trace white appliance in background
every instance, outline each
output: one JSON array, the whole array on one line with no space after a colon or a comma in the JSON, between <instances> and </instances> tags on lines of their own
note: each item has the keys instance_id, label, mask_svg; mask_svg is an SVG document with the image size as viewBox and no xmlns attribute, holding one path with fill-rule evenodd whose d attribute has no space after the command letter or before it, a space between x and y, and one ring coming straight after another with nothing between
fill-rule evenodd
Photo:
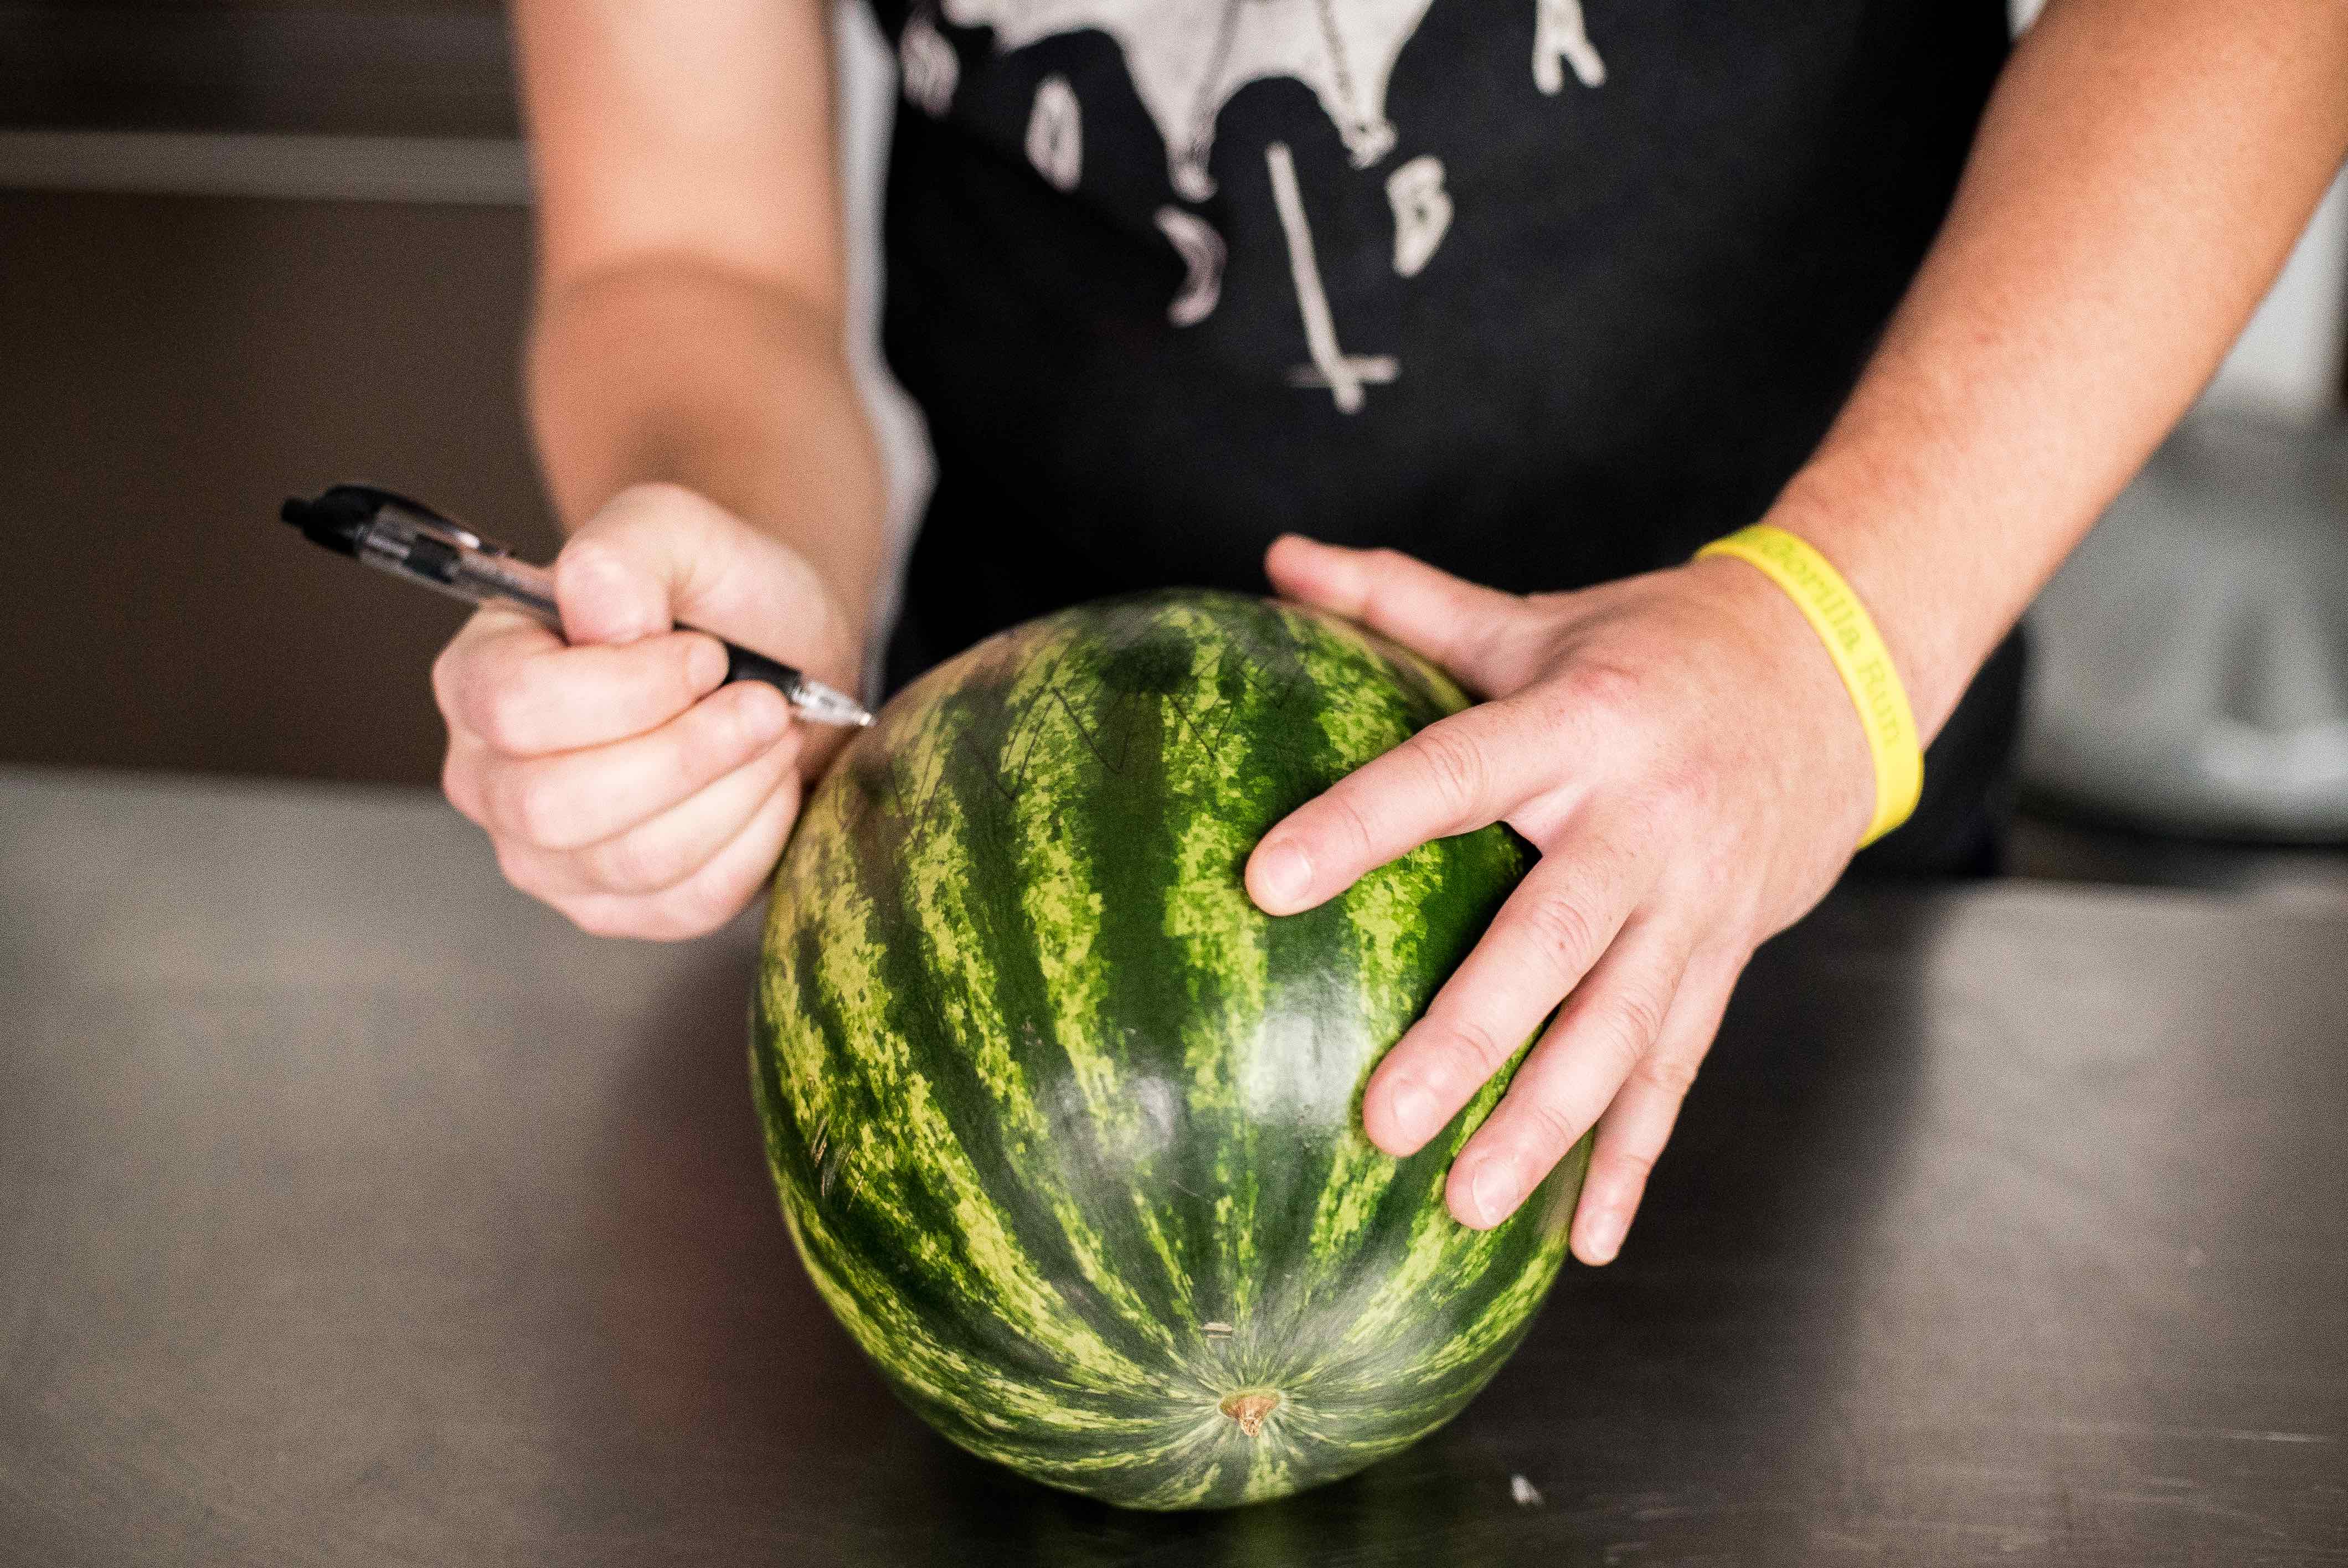
<instances>
[{"instance_id":1,"label":"white appliance in background","mask_svg":"<svg viewBox=\"0 0 2348 1568\"><path fill-rule=\"evenodd\" d=\"M2331 188L2282 273L2217 375L2203 401L2205 406L2260 412L2294 423L2309 423L2338 415L2343 357L2348 357L2348 174Z\"/></svg>"},{"instance_id":2,"label":"white appliance in background","mask_svg":"<svg viewBox=\"0 0 2348 1568\"><path fill-rule=\"evenodd\" d=\"M2205 407L2189 418L2111 509L2032 610L2033 660L2021 764L2026 789L2039 806L2168 835L2294 843L2348 843L2348 424L2311 424Z\"/></svg>"}]
</instances>

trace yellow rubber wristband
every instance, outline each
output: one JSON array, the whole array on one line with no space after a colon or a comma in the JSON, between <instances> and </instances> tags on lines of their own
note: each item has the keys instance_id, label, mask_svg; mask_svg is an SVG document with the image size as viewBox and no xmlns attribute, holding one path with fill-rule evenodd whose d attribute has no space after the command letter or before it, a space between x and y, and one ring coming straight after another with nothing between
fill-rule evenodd
<instances>
[{"instance_id":1,"label":"yellow rubber wristband","mask_svg":"<svg viewBox=\"0 0 2348 1568\"><path fill-rule=\"evenodd\" d=\"M1873 758L1877 808L1860 844L1862 848L1906 821L1920 799L1923 773L1921 744L1910 703L1887 648L1864 606L1835 568L1809 543L1787 530L1757 523L1702 547L1695 554L1732 556L1754 565L1787 594L1820 637L1856 706Z\"/></svg>"}]
</instances>

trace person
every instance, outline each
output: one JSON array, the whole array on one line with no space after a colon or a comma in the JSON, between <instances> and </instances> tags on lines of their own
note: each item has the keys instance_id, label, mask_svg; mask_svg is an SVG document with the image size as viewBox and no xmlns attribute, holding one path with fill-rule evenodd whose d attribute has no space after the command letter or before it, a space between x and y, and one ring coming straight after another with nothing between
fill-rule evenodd
<instances>
[{"instance_id":1,"label":"person","mask_svg":"<svg viewBox=\"0 0 2348 1568\"><path fill-rule=\"evenodd\" d=\"M891 684L994 630L1065 603L1148 585L1270 586L1419 649L1480 698L1279 823L1246 866L1248 890L1273 916L1308 908L1427 838L1506 820L1540 854L1477 949L1376 1071L1363 1101L1367 1134L1397 1155L1419 1148L1554 1010L1501 1103L1455 1162L1446 1194L1459 1221L1496 1225L1594 1124L1572 1247L1589 1264L1613 1257L1744 964L1843 874L1877 804L1876 760L1849 691L1797 600L1747 560L1694 549L1756 518L1807 544L1871 615L1931 751L1915 818L1866 854L1893 872L1977 869L1991 841L2018 692L2011 631L2031 598L2212 374L2348 149L2348 10L2334 0L2054 0L2011 49L2003 0L1814 0L1807 5L1498 0L874 0L902 67L887 199L885 350L926 415L939 469L886 652ZM855 689L888 575L883 472L849 368L828 9L817 0L519 0L515 22L540 198L540 275L527 393L551 499L572 534L554 569L568 643L510 613L480 613L437 662L449 800L489 832L505 876L593 933L673 939L713 929L757 895L837 737L798 725L771 689L730 684L705 627Z\"/></svg>"}]
</instances>

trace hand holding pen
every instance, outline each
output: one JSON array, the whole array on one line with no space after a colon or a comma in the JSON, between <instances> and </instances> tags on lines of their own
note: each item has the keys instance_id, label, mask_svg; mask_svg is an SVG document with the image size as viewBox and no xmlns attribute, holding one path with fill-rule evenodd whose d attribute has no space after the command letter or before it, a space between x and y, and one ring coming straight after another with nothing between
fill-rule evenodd
<instances>
[{"instance_id":1,"label":"hand holding pen","mask_svg":"<svg viewBox=\"0 0 2348 1568\"><path fill-rule=\"evenodd\" d=\"M594 933L662 938L694 936L724 923L760 890L796 816L805 776L842 730L792 716L855 719L862 710L786 665L751 666L714 636L672 627L678 620L719 628L827 671L853 670L858 636L836 597L798 553L695 494L664 485L623 491L572 538L550 574L523 573L508 586L536 587L558 607L570 643L532 617L476 616L445 651L433 670L434 691L451 733L443 782L452 803L489 834L507 878ZM434 584L463 594L522 565L487 548L460 558L464 585ZM395 521L448 523L419 506L361 490L356 500L401 506ZM323 518L297 505L288 516L308 531ZM420 566L438 562L428 541Z\"/></svg>"},{"instance_id":2,"label":"hand holding pen","mask_svg":"<svg viewBox=\"0 0 2348 1568\"><path fill-rule=\"evenodd\" d=\"M501 605L531 616L552 631L562 632L563 620L551 571L513 559L504 547L408 498L371 486L346 484L334 487L315 500L288 499L281 517L316 543L418 584L478 604ZM862 727L871 724L873 716L852 699L790 667L721 639L727 660L725 681L755 680L775 686L794 707L814 722Z\"/></svg>"}]
</instances>

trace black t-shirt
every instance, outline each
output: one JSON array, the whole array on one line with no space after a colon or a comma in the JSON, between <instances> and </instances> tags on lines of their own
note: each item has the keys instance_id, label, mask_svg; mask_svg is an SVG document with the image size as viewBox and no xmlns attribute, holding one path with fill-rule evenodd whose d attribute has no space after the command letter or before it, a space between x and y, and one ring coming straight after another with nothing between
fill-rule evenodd
<instances>
[{"instance_id":1,"label":"black t-shirt","mask_svg":"<svg viewBox=\"0 0 2348 1568\"><path fill-rule=\"evenodd\" d=\"M2007 42L2004 0L874 0L903 69L886 207L886 355L926 415L939 467L888 661L891 686L992 631L1067 603L1143 588L1185 583L1263 591L1263 549L1282 531L1406 550L1468 579L1522 592L1579 586L1664 565L1759 516L1821 436L1941 220ZM1884 866L1949 866L1975 856L2012 738L2019 657L2003 650L1931 755L1919 818L1870 853Z\"/></svg>"}]
</instances>

